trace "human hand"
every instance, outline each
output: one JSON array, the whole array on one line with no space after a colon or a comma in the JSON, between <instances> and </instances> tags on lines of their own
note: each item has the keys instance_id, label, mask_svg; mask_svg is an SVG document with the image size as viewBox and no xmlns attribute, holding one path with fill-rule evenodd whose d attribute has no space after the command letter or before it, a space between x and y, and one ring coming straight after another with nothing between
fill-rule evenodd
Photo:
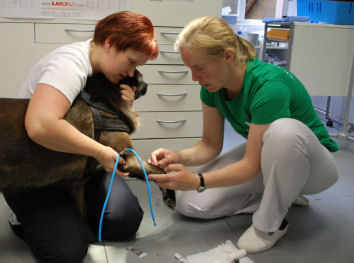
<instances>
[{"instance_id":1,"label":"human hand","mask_svg":"<svg viewBox=\"0 0 354 263\"><path fill-rule=\"evenodd\" d=\"M196 190L200 184L200 180L198 175L194 173L187 169L184 165L180 164L169 164L165 170L167 172L172 172L165 174L151 174L147 177L151 180L155 181L155 183L161 187L166 189L177 190Z\"/></svg>"},{"instance_id":2,"label":"human hand","mask_svg":"<svg viewBox=\"0 0 354 263\"><path fill-rule=\"evenodd\" d=\"M163 169L167 167L169 164L178 162L178 161L180 158L179 153L178 153L174 151L162 148L159 148L150 154L149 161L151 164L159 167Z\"/></svg>"},{"instance_id":3,"label":"human hand","mask_svg":"<svg viewBox=\"0 0 354 263\"><path fill-rule=\"evenodd\" d=\"M110 147L106 146L103 146L102 150L98 153L96 158L98 162L102 165L105 170L106 171L112 173L114 169L116 161L118 157L118 153ZM129 175L129 173L125 173L121 172L117 169L116 170L116 175L125 177ZM124 158L121 157L119 160L119 164L125 164L125 162Z\"/></svg>"},{"instance_id":4,"label":"human hand","mask_svg":"<svg viewBox=\"0 0 354 263\"><path fill-rule=\"evenodd\" d=\"M121 98L125 101L130 105L134 105L133 104L135 98L135 94L136 88L135 86L130 87L129 85L124 84L120 84L121 94Z\"/></svg>"}]
</instances>

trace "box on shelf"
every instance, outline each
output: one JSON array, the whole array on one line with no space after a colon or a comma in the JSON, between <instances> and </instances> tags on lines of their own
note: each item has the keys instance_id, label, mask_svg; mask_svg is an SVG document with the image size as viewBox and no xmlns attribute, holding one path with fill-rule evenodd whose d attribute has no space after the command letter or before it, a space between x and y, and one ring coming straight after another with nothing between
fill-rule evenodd
<instances>
[{"instance_id":1,"label":"box on shelf","mask_svg":"<svg viewBox=\"0 0 354 263\"><path fill-rule=\"evenodd\" d=\"M290 36L290 30L286 29L270 29L266 34L268 38L272 39L285 40L289 40Z\"/></svg>"},{"instance_id":2,"label":"box on shelf","mask_svg":"<svg viewBox=\"0 0 354 263\"><path fill-rule=\"evenodd\" d=\"M317 0L297 0L297 16L310 16L310 22L317 23L335 24L350 25L354 25L354 6L353 2L345 1L339 1Z\"/></svg>"}]
</instances>

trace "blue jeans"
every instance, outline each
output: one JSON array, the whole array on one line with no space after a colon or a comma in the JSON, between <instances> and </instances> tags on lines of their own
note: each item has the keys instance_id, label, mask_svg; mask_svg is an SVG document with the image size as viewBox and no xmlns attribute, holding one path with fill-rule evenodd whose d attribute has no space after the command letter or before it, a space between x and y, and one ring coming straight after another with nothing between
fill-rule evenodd
<instances>
[{"instance_id":1,"label":"blue jeans","mask_svg":"<svg viewBox=\"0 0 354 263\"><path fill-rule=\"evenodd\" d=\"M13 210L21 224L20 226L13 226L13 231L26 241L37 258L42 262L81 262L86 255L89 243L89 225L93 231L97 233L101 212L106 196L111 177L110 172L97 175L87 183L85 191L85 198L87 206L88 219L88 223L83 219L71 196L63 189L52 187L47 187L19 193L4 193L4 196L9 206ZM116 177L113 184L110 198L107 205L102 227L102 239L112 241L125 240L133 237L138 229L143 217L143 212L136 197L122 178Z\"/></svg>"}]
</instances>

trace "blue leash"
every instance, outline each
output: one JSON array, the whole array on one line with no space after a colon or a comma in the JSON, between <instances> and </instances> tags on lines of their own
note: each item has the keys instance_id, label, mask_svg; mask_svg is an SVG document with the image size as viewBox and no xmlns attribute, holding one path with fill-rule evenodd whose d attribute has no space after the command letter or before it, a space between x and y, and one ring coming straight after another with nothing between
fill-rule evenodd
<instances>
[{"instance_id":1,"label":"blue leash","mask_svg":"<svg viewBox=\"0 0 354 263\"><path fill-rule=\"evenodd\" d=\"M101 242L102 240L101 236L102 232L102 224L104 215L111 191L112 186L113 184L114 178L118 164L120 158L120 154L118 154L118 157L116 161L114 169L112 173L111 179L109 187L104 204L102 210L99 224L98 237L98 241ZM134 153L138 160L144 173L148 191L149 202L151 215L153 220L154 226L156 226L156 223L153 210L152 203L151 192L148 177L144 167L138 155L133 149L129 148L127 148L127 150Z\"/></svg>"}]
</instances>

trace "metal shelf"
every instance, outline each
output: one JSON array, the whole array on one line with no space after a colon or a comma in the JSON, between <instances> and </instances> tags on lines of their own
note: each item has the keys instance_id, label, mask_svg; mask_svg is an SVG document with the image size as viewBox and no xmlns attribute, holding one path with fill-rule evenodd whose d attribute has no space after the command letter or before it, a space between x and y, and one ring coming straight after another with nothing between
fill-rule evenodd
<instances>
[{"instance_id":1,"label":"metal shelf","mask_svg":"<svg viewBox=\"0 0 354 263\"><path fill-rule=\"evenodd\" d=\"M291 53L293 38L294 25L293 22L267 22L265 23L264 32L264 40L263 44L262 61L266 61L266 54L269 53L267 50L287 50L285 59L287 64L283 67L289 70L290 63L291 57ZM270 28L284 29L288 29L290 31L288 40L283 40L271 38L267 37L267 33ZM287 47L282 47L269 45L269 43L274 43L274 42L279 44L280 43L287 43Z\"/></svg>"}]
</instances>

